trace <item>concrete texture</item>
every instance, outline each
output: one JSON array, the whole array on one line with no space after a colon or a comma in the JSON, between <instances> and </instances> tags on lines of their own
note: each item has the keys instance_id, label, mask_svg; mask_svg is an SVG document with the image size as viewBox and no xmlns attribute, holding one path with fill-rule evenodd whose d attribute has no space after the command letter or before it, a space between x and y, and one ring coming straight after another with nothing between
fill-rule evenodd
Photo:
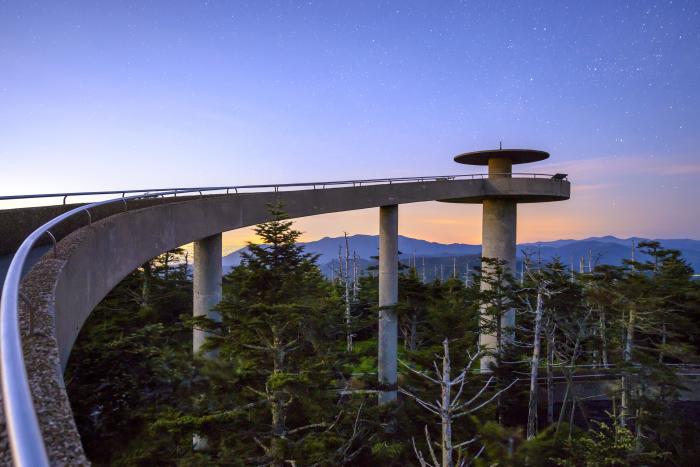
<instances>
[{"instance_id":1,"label":"concrete texture","mask_svg":"<svg viewBox=\"0 0 700 467\"><path fill-rule=\"evenodd\" d=\"M43 257L26 277L22 285L22 293L27 297L31 307L24 302L20 302L20 325L22 336L25 362L37 416L45 442L48 456L52 465L90 465L83 452L78 432L72 415L70 403L66 393L61 372L55 328L55 297L53 291L67 258L73 254L88 232L81 230L73 234L58 245L56 257L51 252ZM0 465L11 465L11 457L5 427L4 414L0 421L2 428L0 443Z\"/></svg>"},{"instance_id":2,"label":"concrete texture","mask_svg":"<svg viewBox=\"0 0 700 467\"><path fill-rule=\"evenodd\" d=\"M561 180L562 186L557 188L558 180L541 178L499 177L491 177L473 182L481 182L480 195L471 195L463 197L443 198L437 200L444 202L475 204L481 203L486 199L511 199L521 203L532 203L561 201L569 198L570 183L565 180ZM533 189L537 186L541 188L548 187L548 189Z\"/></svg>"},{"instance_id":3,"label":"concrete texture","mask_svg":"<svg viewBox=\"0 0 700 467\"><path fill-rule=\"evenodd\" d=\"M499 259L507 263L503 266L511 271L515 264L516 246L517 202L506 199L488 199L483 201L482 240L482 257ZM515 322L515 310L509 309L502 317L501 322L502 336L505 341L512 341ZM492 352L497 351L499 347L496 335L480 333L480 345L483 350ZM481 360L481 368L486 369L494 360L491 355L486 355ZM490 290L490 285L482 280L481 285L482 290ZM490 271L491 267L486 264L482 265L484 271Z\"/></svg>"},{"instance_id":4,"label":"concrete texture","mask_svg":"<svg viewBox=\"0 0 700 467\"><path fill-rule=\"evenodd\" d=\"M28 235L37 228L52 219L83 204L72 204L9 209L0 209L0 256L13 254L17 248ZM76 216L55 227L52 232L58 240L79 228L88 224L88 216L85 214ZM124 211L126 207L121 202L113 205L99 206L90 210L93 222ZM179 202L186 198L169 197L127 201L128 209L135 209L172 202ZM38 245L49 245L51 241L47 235L36 244Z\"/></svg>"},{"instance_id":5,"label":"concrete texture","mask_svg":"<svg viewBox=\"0 0 700 467\"><path fill-rule=\"evenodd\" d=\"M507 158L491 158L488 162L488 166L489 178L510 178L512 173L512 163L511 159Z\"/></svg>"},{"instance_id":6,"label":"concrete texture","mask_svg":"<svg viewBox=\"0 0 700 467\"><path fill-rule=\"evenodd\" d=\"M221 315L213 309L221 301L222 295L222 234L219 233L194 242L193 287L193 317L204 316L216 322L221 322ZM193 329L193 353L199 352L207 337L212 334L199 329ZM194 433L193 438L193 449L198 450L206 450L208 446L208 439ZM206 358L212 358L216 356L216 350L205 353Z\"/></svg>"},{"instance_id":7,"label":"concrete texture","mask_svg":"<svg viewBox=\"0 0 700 467\"><path fill-rule=\"evenodd\" d=\"M221 315L213 309L221 301L222 295L222 235L220 233L199 240L194 243L193 295L193 317L204 316L216 322L221 322ZM208 333L196 328L193 332L193 351L197 353L204 343Z\"/></svg>"},{"instance_id":8,"label":"concrete texture","mask_svg":"<svg viewBox=\"0 0 700 467\"><path fill-rule=\"evenodd\" d=\"M569 182L546 179L512 179L492 180L448 180L309 190L205 196L187 199L165 200L144 208L114 214L70 234L59 243L57 259L51 252L36 264L23 283L23 290L30 299L36 321L43 323L38 337L25 338L25 359L37 411L51 462L60 465L77 465L86 463L68 404L61 372L65 368L74 342L83 324L93 309L115 285L133 270L164 251L227 231L271 220L265 205L280 201L291 218L334 212L433 200L466 200L473 203L492 196L514 199L533 197L560 200L569 198ZM0 218L6 222L17 213L0 212ZM7 442L0 442L4 450L0 459L8 459ZM20 317L23 328L27 328L27 315L23 310ZM28 230L37 227L25 218L24 228Z\"/></svg>"},{"instance_id":9,"label":"concrete texture","mask_svg":"<svg viewBox=\"0 0 700 467\"><path fill-rule=\"evenodd\" d=\"M378 337L378 379L381 385L388 386L391 390L379 392L379 404L396 400L397 396L396 386L397 382L397 369L398 321L396 313L392 308L381 309L385 307L391 307L398 302L398 205L380 206L379 227L379 298L378 302L380 309L379 314Z\"/></svg>"},{"instance_id":10,"label":"concrete texture","mask_svg":"<svg viewBox=\"0 0 700 467\"><path fill-rule=\"evenodd\" d=\"M495 196L483 199L482 234L482 257L494 259L504 262L503 266L506 272L513 272L516 262L517 202L522 200L518 198L506 198ZM462 163L481 163L485 160L488 165L489 181L500 182L512 180L512 164L545 159L550 155L542 151L522 150L498 150L496 151L485 151L458 156L455 160L462 158ZM480 331L479 340L481 349L486 352L479 362L481 370L487 372L495 362L494 354L501 351L501 346L514 342L515 318L515 309L508 309L502 314L500 323L501 337L500 343L497 334L487 334ZM494 266L482 263L482 270L486 272L493 271ZM487 316L481 316L481 324L488 324L494 318ZM481 291L489 290L491 285L481 280ZM482 315L486 308L482 306ZM466 159L473 162L464 162Z\"/></svg>"}]
</instances>

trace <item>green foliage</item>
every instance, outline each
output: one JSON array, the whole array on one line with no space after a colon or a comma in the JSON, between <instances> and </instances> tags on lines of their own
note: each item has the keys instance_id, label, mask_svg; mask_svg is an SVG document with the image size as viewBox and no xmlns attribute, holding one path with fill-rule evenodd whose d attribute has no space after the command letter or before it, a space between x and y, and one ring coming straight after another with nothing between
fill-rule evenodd
<instances>
[{"instance_id":1,"label":"green foliage","mask_svg":"<svg viewBox=\"0 0 700 467\"><path fill-rule=\"evenodd\" d=\"M640 446L633 433L628 429L622 426L613 419L612 425L594 420L595 429L582 433L574 438L568 439L564 442L564 449L565 457L558 457L553 459L557 465L566 466L583 466L587 467L608 466L647 465L658 464L666 457L666 453L655 451L642 451Z\"/></svg>"},{"instance_id":2,"label":"green foliage","mask_svg":"<svg viewBox=\"0 0 700 467\"><path fill-rule=\"evenodd\" d=\"M73 349L66 373L67 390L86 452L94 464L134 465L161 457L165 451L180 449L187 453L188 444L176 444L149 436L149 424L170 408L185 408L192 375L190 346L191 342L191 331L179 318L180 313L191 312L191 289L177 286L188 282L185 265L178 262L184 259L184 251L178 250L161 255L127 277L102 302L93 312L83 328Z\"/></svg>"},{"instance_id":3,"label":"green foliage","mask_svg":"<svg viewBox=\"0 0 700 467\"><path fill-rule=\"evenodd\" d=\"M335 339L342 334L342 304L322 276L315 263L315 255L307 254L296 242L301 232L294 230L279 206L271 206L272 221L256 226L256 234L264 241L261 245L249 244L241 265L224 278L224 298L218 307L222 317L222 323L204 323L216 333L207 343L206 350L217 350L218 359L201 359L202 371L207 383L198 387L203 395L195 410L211 423L201 424L201 435L207 438L211 452L219 455L216 461L223 462L230 457L246 461L281 465L289 458L314 459L325 443L327 450L341 439L344 424L337 422L356 410L356 400L342 400L333 389L341 385L345 356ZM213 414L228 413L240 407L247 408L235 422L213 418ZM243 421L256 442L242 443L237 433ZM227 450L226 458L220 457L225 446Z\"/></svg>"},{"instance_id":4,"label":"green foliage","mask_svg":"<svg viewBox=\"0 0 700 467\"><path fill-rule=\"evenodd\" d=\"M182 250L160 255L127 277L95 310L79 335L66 375L70 398L88 456L97 465L285 465L417 465L412 442L421 453L429 452L424 433L426 425L439 457L440 426L433 415L408 398L380 407L376 403L378 279L372 271L359 277L357 298L351 302L353 350L346 351L343 289L323 278L312 256L297 241L300 236L279 206L270 206L272 220L255 228L262 244L250 244L241 264L223 278L224 296L218 308L222 322L191 317L191 281L187 274L187 254ZM478 330L500 334L499 320L509 308L518 311L514 344L503 346L492 374L495 379L481 398L529 373L534 319L532 308L538 292L544 289L541 377L558 376L562 389L594 365L597 372L626 375L629 386L626 427L617 413L602 421L588 421L585 402L571 397L554 411L551 425L542 417L536 437L524 439L529 386L520 383L477 412L453 421L453 442L476 439L458 452L473 465L551 466L558 465L693 465L700 454L697 422L679 417L674 403L683 387L670 363L696 362L700 343L696 337L700 320L700 286L680 254L649 241L638 246L652 258L649 262L629 262L621 267L601 266L586 274L574 273L558 260L546 265L528 265L528 275L518 284L501 261L485 259L482 273L468 288L458 279L424 283L413 268L401 268L397 311L400 333L400 360L416 371L430 371L444 339L449 338L454 372L463 367L478 341ZM438 386L400 367L399 385L428 402L440 397ZM201 354L192 356L192 327L212 332ZM467 400L477 393L488 376L472 375L462 389ZM193 434L207 440L208 449L192 450ZM636 310L636 319L630 327L630 310ZM541 412L548 401L540 400Z\"/></svg>"}]
</instances>

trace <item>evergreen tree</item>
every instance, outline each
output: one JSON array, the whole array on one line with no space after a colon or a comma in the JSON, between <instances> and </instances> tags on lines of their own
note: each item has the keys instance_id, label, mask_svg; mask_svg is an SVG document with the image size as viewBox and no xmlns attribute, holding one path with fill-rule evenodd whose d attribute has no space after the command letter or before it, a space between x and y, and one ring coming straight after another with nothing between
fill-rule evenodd
<instances>
[{"instance_id":1,"label":"evergreen tree","mask_svg":"<svg viewBox=\"0 0 700 467\"><path fill-rule=\"evenodd\" d=\"M185 252L180 249L158 256L125 278L93 311L83 327L73 348L65 376L66 386L87 456L96 465L126 465L149 464L158 459L171 459L190 449L190 445L174 442L169 436L158 436L151 431L151 424L173 407L186 412L189 406L188 389L191 379L191 330L181 318L181 314L191 314L192 301L191 286L183 260Z\"/></svg>"},{"instance_id":2,"label":"evergreen tree","mask_svg":"<svg viewBox=\"0 0 700 467\"><path fill-rule=\"evenodd\" d=\"M218 359L203 362L207 379L199 405L204 423L198 428L209 441L213 459L221 463L240 461L281 466L291 461L306 464L327 460L329 451L342 450L347 441L339 434L344 422L352 418L351 410L338 407L344 351L343 305L322 276L315 262L317 256L305 252L297 242L301 233L294 229L279 205L269 207L273 220L256 226L255 231L263 244L249 243L241 264L225 277L224 296L218 308L222 317L221 325L200 319L199 325L207 326L216 332L207 344L207 348L218 350ZM337 452L336 461L344 461L341 452Z\"/></svg>"}]
</instances>

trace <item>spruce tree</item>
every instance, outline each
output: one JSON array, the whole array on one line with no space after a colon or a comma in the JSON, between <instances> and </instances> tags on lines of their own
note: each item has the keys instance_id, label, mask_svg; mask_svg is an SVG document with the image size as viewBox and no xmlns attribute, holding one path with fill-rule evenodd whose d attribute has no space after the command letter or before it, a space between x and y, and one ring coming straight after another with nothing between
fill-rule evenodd
<instances>
[{"instance_id":1,"label":"spruce tree","mask_svg":"<svg viewBox=\"0 0 700 467\"><path fill-rule=\"evenodd\" d=\"M225 463L235 460L280 466L291 461L306 465L328 458L328 453L341 447L345 441L338 433L346 413L338 408L340 372L343 361L343 305L322 276L316 264L316 256L305 252L297 242L301 233L294 229L279 205L269 206L272 220L256 227L255 231L262 244L249 243L241 264L225 277L223 299L218 308L222 317L220 327L210 322L215 334L207 344L208 349L218 349L218 359L204 362L203 371L207 377L204 397L200 397L202 420L211 420L199 428L208 439L215 461Z\"/></svg>"}]
</instances>

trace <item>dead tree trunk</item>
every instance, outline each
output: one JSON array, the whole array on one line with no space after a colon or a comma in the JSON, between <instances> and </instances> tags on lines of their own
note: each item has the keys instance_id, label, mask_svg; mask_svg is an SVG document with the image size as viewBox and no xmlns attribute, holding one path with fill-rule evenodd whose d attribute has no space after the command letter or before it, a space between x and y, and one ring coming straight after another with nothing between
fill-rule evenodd
<instances>
[{"instance_id":1,"label":"dead tree trunk","mask_svg":"<svg viewBox=\"0 0 700 467\"><path fill-rule=\"evenodd\" d=\"M358 259L357 254L354 250L353 253L353 281L352 285L353 293L353 301L357 301L358 291Z\"/></svg>"},{"instance_id":2,"label":"dead tree trunk","mask_svg":"<svg viewBox=\"0 0 700 467\"><path fill-rule=\"evenodd\" d=\"M452 427L452 415L451 411L452 407L451 394L451 366L448 339L443 340L443 347L444 351L443 360L441 388L441 409L440 414L441 418L442 438L442 466L453 466Z\"/></svg>"},{"instance_id":3,"label":"dead tree trunk","mask_svg":"<svg viewBox=\"0 0 700 467\"><path fill-rule=\"evenodd\" d=\"M553 372L555 338L554 327L552 327L547 334L547 348L546 377L547 399L547 424L550 425L554 423L554 395Z\"/></svg>"},{"instance_id":4,"label":"dead tree trunk","mask_svg":"<svg viewBox=\"0 0 700 467\"><path fill-rule=\"evenodd\" d=\"M527 438L530 439L536 435L537 427L538 388L537 382L540 357L540 340L543 302L543 295L541 290L538 290L536 307L535 312L535 326L533 344L533 352L531 365L530 386L530 394L528 410Z\"/></svg>"},{"instance_id":5,"label":"dead tree trunk","mask_svg":"<svg viewBox=\"0 0 700 467\"><path fill-rule=\"evenodd\" d=\"M345 287L345 315L346 337L347 343L346 352L352 352L353 348L353 336L351 328L351 308L350 291L349 268L350 263L349 244L347 232L344 232L345 240L345 273L343 278Z\"/></svg>"},{"instance_id":6,"label":"dead tree trunk","mask_svg":"<svg viewBox=\"0 0 700 467\"><path fill-rule=\"evenodd\" d=\"M600 322L599 329L601 340L601 352L602 364L604 368L608 368L607 340L606 333L606 317L605 308L601 306L600 313Z\"/></svg>"},{"instance_id":7,"label":"dead tree trunk","mask_svg":"<svg viewBox=\"0 0 700 467\"><path fill-rule=\"evenodd\" d=\"M454 467L455 451L461 465L466 465L466 459L462 457L462 448L476 441L476 437L464 442L454 444L452 438L452 426L455 419L471 414L492 402L517 382L517 379L485 400L480 402L480 398L494 379L493 375L469 401L460 402L465 384L472 365L480 356L480 351L473 355L468 353L469 360L466 366L455 379L451 378L451 364L449 350L449 341L445 338L443 345L442 367L441 371L435 362L435 378L420 372L401 362L411 372L435 384L440 385L441 398L432 403L422 399L403 388L398 388L400 392L412 398L422 407L440 418L441 426L441 463L435 454L427 427L424 427L432 464L428 462L413 442L414 451L422 467ZM456 394L452 394L453 387L457 388Z\"/></svg>"},{"instance_id":8,"label":"dead tree trunk","mask_svg":"<svg viewBox=\"0 0 700 467\"><path fill-rule=\"evenodd\" d=\"M634 344L634 336L636 316L636 303L632 302L629 308L629 313L626 334L625 345L623 355L624 364L629 365L632 359L632 355ZM622 394L621 392L620 422L621 426L626 427L627 425L629 413L629 402L630 394L628 369L626 368L622 370L621 385Z\"/></svg>"},{"instance_id":9,"label":"dead tree trunk","mask_svg":"<svg viewBox=\"0 0 700 467\"><path fill-rule=\"evenodd\" d=\"M167 252L164 255L163 265L164 267L164 277L163 275L164 281L168 282L169 277L169 266L171 253Z\"/></svg>"},{"instance_id":10,"label":"dead tree trunk","mask_svg":"<svg viewBox=\"0 0 700 467\"><path fill-rule=\"evenodd\" d=\"M150 261L143 264L143 278L141 294L141 310L147 310L150 308L151 296L152 270Z\"/></svg>"}]
</instances>

